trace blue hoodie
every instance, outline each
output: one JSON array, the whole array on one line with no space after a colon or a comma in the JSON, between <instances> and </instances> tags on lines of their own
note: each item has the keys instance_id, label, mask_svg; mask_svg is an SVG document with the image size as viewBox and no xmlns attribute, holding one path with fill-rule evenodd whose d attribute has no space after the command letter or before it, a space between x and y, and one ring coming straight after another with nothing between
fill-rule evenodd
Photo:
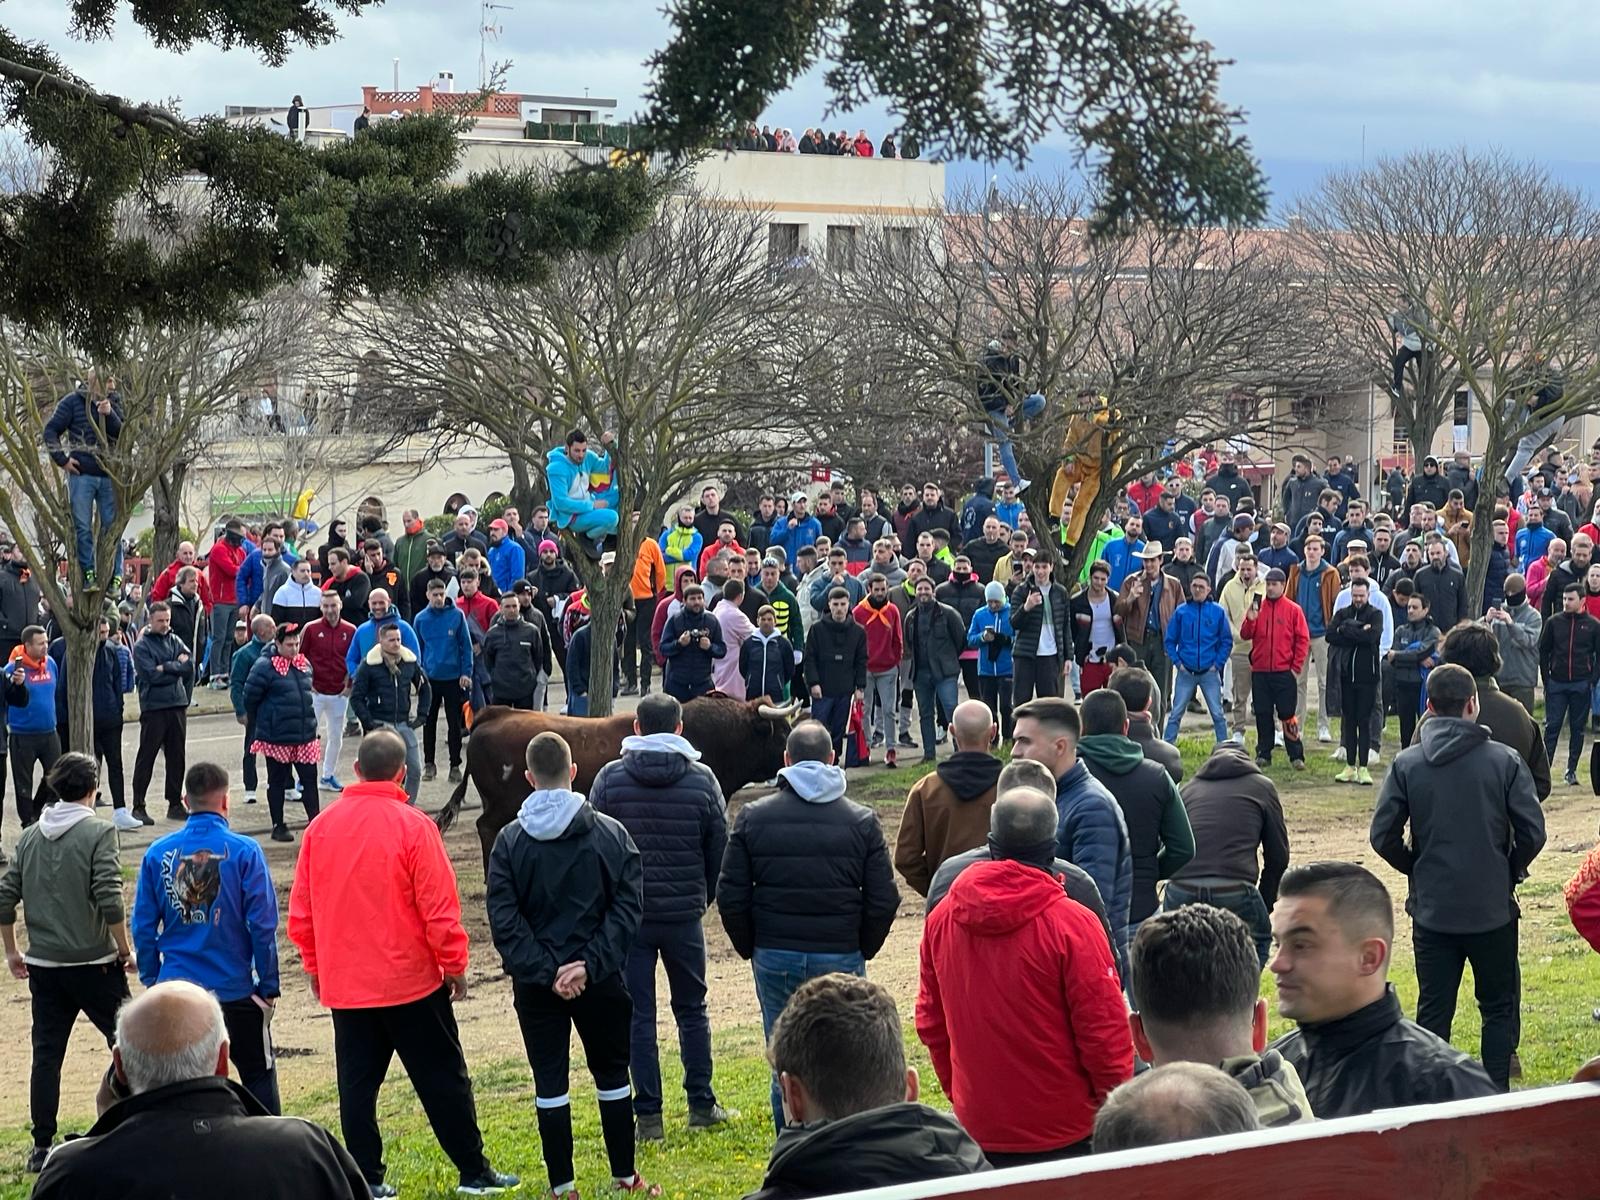
<instances>
[{"instance_id":1,"label":"blue hoodie","mask_svg":"<svg viewBox=\"0 0 1600 1200\"><path fill-rule=\"evenodd\" d=\"M279 917L276 895L263 851L254 839L235 834L220 813L192 813L182 828L151 843L141 864L131 928L141 981L146 988L164 980L187 980L211 991L224 1003L257 994L269 999L280 994L279 966L275 936Z\"/></svg>"},{"instance_id":2,"label":"blue hoodie","mask_svg":"<svg viewBox=\"0 0 1600 1200\"><path fill-rule=\"evenodd\" d=\"M1009 677L1013 675L1012 645L1015 635L1011 620L1011 610L1009 604L1004 605L998 612L990 608L987 602L974 612L968 629L967 640L969 647L978 650L978 670L980 676ZM994 629L996 637L990 641L984 641L981 634L988 629ZM990 584L995 588L1002 585Z\"/></svg>"},{"instance_id":3,"label":"blue hoodie","mask_svg":"<svg viewBox=\"0 0 1600 1200\"><path fill-rule=\"evenodd\" d=\"M465 616L454 604L447 604L444 608L436 610L431 605L425 606L414 615L412 624L422 646L419 658L425 675L431 680L452 680L473 675L472 641Z\"/></svg>"},{"instance_id":4,"label":"blue hoodie","mask_svg":"<svg viewBox=\"0 0 1600 1200\"><path fill-rule=\"evenodd\" d=\"M256 607L262 598L261 593L264 582L263 558L259 546L253 546L241 563L235 579L236 603L242 607ZM289 547L280 545L280 557L290 568L298 561L298 557Z\"/></svg>"},{"instance_id":5,"label":"blue hoodie","mask_svg":"<svg viewBox=\"0 0 1600 1200\"><path fill-rule=\"evenodd\" d=\"M788 524L788 518L782 518L774 523L768 545L784 548L789 567L794 568L798 551L803 547L813 545L822 533L820 523L815 516L807 515L791 528Z\"/></svg>"},{"instance_id":6,"label":"blue hoodie","mask_svg":"<svg viewBox=\"0 0 1600 1200\"><path fill-rule=\"evenodd\" d=\"M46 654L41 664L37 667L25 665L19 647L4 667L4 689L10 731L15 733L32 734L54 733L57 729L56 694L60 674L56 662ZM24 683L19 687L12 684L12 674L19 663L24 666Z\"/></svg>"},{"instance_id":7,"label":"blue hoodie","mask_svg":"<svg viewBox=\"0 0 1600 1200\"><path fill-rule=\"evenodd\" d=\"M553 447L548 453L546 471L549 494L549 506L556 528L570 528L575 516L594 510L594 502L589 493L591 475L610 471L610 455L588 450L581 465L572 464L564 446Z\"/></svg>"}]
</instances>

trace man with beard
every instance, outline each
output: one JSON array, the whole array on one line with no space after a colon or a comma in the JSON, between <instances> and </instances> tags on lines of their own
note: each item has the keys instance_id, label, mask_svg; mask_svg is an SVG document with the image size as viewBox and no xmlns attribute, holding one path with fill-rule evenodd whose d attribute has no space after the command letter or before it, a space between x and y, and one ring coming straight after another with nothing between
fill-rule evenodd
<instances>
[{"instance_id":1,"label":"man with beard","mask_svg":"<svg viewBox=\"0 0 1600 1200\"><path fill-rule=\"evenodd\" d=\"M1000 559L1007 551L1007 544L1003 534L1003 527L998 518L991 515L982 522L982 537L965 542L963 549L974 573L981 582L988 582L994 578L994 570Z\"/></svg>"},{"instance_id":2,"label":"man with beard","mask_svg":"<svg viewBox=\"0 0 1600 1200\"><path fill-rule=\"evenodd\" d=\"M1293 527L1316 507L1322 491L1328 486L1328 482L1314 472L1309 456L1297 453L1293 456L1291 476L1284 484L1280 496L1280 504L1285 520Z\"/></svg>"},{"instance_id":3,"label":"man with beard","mask_svg":"<svg viewBox=\"0 0 1600 1200\"><path fill-rule=\"evenodd\" d=\"M1173 489L1162 489L1155 504L1142 518L1147 539L1159 543L1165 552L1170 553L1174 550L1177 541L1188 533L1187 519L1176 508L1177 491Z\"/></svg>"}]
</instances>

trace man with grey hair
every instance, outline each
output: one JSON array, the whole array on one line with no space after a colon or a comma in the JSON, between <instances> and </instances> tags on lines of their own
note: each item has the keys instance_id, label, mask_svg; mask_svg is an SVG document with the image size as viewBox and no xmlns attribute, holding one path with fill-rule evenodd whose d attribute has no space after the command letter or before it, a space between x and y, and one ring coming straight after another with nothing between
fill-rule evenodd
<instances>
[{"instance_id":1,"label":"man with grey hair","mask_svg":"<svg viewBox=\"0 0 1600 1200\"><path fill-rule=\"evenodd\" d=\"M1207 1064L1180 1062L1153 1069L1113 1090L1100 1109L1094 1122L1093 1149L1096 1154L1259 1130L1261 1125L1246 1088L1218 1068Z\"/></svg>"},{"instance_id":2,"label":"man with grey hair","mask_svg":"<svg viewBox=\"0 0 1600 1200\"><path fill-rule=\"evenodd\" d=\"M249 1092L228 1079L229 1043L221 1009L215 997L193 983L174 981L158 984L120 1009L109 1089L116 1098L84 1138L66 1143L51 1155L32 1195L49 1200L191 1200L226 1192L232 1200L252 1200L291 1196L301 1200L365 1200L371 1193L355 1162L329 1132L306 1120L269 1116Z\"/></svg>"}]
</instances>

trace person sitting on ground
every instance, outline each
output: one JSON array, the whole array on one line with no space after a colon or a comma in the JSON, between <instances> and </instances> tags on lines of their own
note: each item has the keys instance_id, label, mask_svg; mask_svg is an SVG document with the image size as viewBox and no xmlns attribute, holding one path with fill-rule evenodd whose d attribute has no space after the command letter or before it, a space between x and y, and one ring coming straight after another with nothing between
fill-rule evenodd
<instances>
[{"instance_id":1,"label":"person sitting on ground","mask_svg":"<svg viewBox=\"0 0 1600 1200\"><path fill-rule=\"evenodd\" d=\"M367 1200L373 1194L353 1158L327 1130L305 1119L270 1116L252 1094L227 1078L230 1046L222 1009L213 995L191 982L176 980L159 983L122 1007L116 1018L111 1087L118 1100L104 1111L85 1137L67 1143L50 1156L32 1196L51 1200L206 1200L223 1194L235 1200Z\"/></svg>"},{"instance_id":2,"label":"person sitting on ground","mask_svg":"<svg viewBox=\"0 0 1600 1200\"><path fill-rule=\"evenodd\" d=\"M956 752L915 783L908 794L895 849L895 865L908 884L921 895L926 895L933 877L947 858L982 845L990 828L989 812L995 802L995 786L1004 763L989 750L997 730L992 712L982 701L968 700L956 706L949 725Z\"/></svg>"},{"instance_id":3,"label":"person sitting on ground","mask_svg":"<svg viewBox=\"0 0 1600 1200\"><path fill-rule=\"evenodd\" d=\"M1261 969L1250 930L1236 914L1209 904L1198 903L1150 917L1130 944L1130 988L1134 1009L1129 1018L1134 1044L1141 1058L1158 1068L1181 1061L1215 1065L1247 1089L1264 1129L1315 1119L1297 1072L1277 1051L1267 1050L1267 1002L1259 996Z\"/></svg>"},{"instance_id":4,"label":"person sitting on ground","mask_svg":"<svg viewBox=\"0 0 1600 1200\"><path fill-rule=\"evenodd\" d=\"M1093 1149L1098 1154L1254 1131L1261 1128L1249 1095L1241 1085L1216 1067L1198 1063L1180 1062L1148 1072L1113 1091L1095 1118Z\"/></svg>"},{"instance_id":5,"label":"person sitting on ground","mask_svg":"<svg viewBox=\"0 0 1600 1200\"><path fill-rule=\"evenodd\" d=\"M761 1186L744 1200L796 1200L833 1194L842 1187L869 1188L965 1175L990 1169L982 1151L951 1115L918 1103L919 1081L916 1069L906 1065L900 1017L891 993L877 983L848 974L834 973L812 978L797 988L772 1028L767 1055L780 1085L786 1124L777 1139Z\"/></svg>"},{"instance_id":6,"label":"person sitting on ground","mask_svg":"<svg viewBox=\"0 0 1600 1200\"><path fill-rule=\"evenodd\" d=\"M1296 867L1284 875L1271 919L1277 951L1269 966L1277 981L1279 1013L1296 1021L1298 1027L1271 1044L1299 1073L1314 1112L1322 1119L1365 1114L1376 1110L1498 1094L1498 1089L1480 1064L1403 1015L1396 990L1387 982L1394 928L1392 900L1380 879L1362 866L1345 862L1317 862Z\"/></svg>"}]
</instances>

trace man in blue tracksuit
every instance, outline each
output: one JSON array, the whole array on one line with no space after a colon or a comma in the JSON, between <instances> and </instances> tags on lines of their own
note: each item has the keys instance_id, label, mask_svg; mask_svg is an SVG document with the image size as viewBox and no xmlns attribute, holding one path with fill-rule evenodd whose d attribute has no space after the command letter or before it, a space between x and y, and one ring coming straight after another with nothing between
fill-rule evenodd
<instances>
[{"instance_id":1,"label":"man in blue tracksuit","mask_svg":"<svg viewBox=\"0 0 1600 1200\"><path fill-rule=\"evenodd\" d=\"M281 989L275 936L279 917L276 895L262 848L254 839L233 833L229 827L228 773L212 763L196 763L185 776L185 804L190 816L182 828L150 844L141 865L131 929L141 981L146 988L170 980L188 980L214 993L223 1008L232 1059L246 1088L273 1114L281 1112L269 1023Z\"/></svg>"},{"instance_id":2,"label":"man in blue tracksuit","mask_svg":"<svg viewBox=\"0 0 1600 1200\"><path fill-rule=\"evenodd\" d=\"M603 549L604 538L617 533L619 516L616 506L604 496L591 494L591 483L594 476L611 472L610 446L615 437L608 431L601 435L601 453L589 450L586 434L580 430L573 430L567 434L564 445L548 452L546 470L550 510L557 529L570 529L584 541L591 556L598 560Z\"/></svg>"},{"instance_id":3,"label":"man in blue tracksuit","mask_svg":"<svg viewBox=\"0 0 1600 1200\"><path fill-rule=\"evenodd\" d=\"M431 697L423 733L423 781L432 781L436 776L437 719L442 709L446 717L450 783L460 781L464 717L463 708L471 700L474 665L471 628L463 612L449 601L445 578L437 577L429 580L426 587L427 602L414 616L415 631L421 643L420 663L430 684Z\"/></svg>"},{"instance_id":4,"label":"man in blue tracksuit","mask_svg":"<svg viewBox=\"0 0 1600 1200\"><path fill-rule=\"evenodd\" d=\"M1202 573L1197 573L1190 581L1190 601L1178 606L1169 622L1165 638L1167 654L1175 669L1176 681L1164 737L1169 743L1175 743L1181 718L1197 690L1201 692L1213 721L1215 740L1220 743L1228 738L1228 725L1222 702L1221 679L1232 650L1232 634L1226 611L1210 597L1210 580Z\"/></svg>"}]
</instances>

